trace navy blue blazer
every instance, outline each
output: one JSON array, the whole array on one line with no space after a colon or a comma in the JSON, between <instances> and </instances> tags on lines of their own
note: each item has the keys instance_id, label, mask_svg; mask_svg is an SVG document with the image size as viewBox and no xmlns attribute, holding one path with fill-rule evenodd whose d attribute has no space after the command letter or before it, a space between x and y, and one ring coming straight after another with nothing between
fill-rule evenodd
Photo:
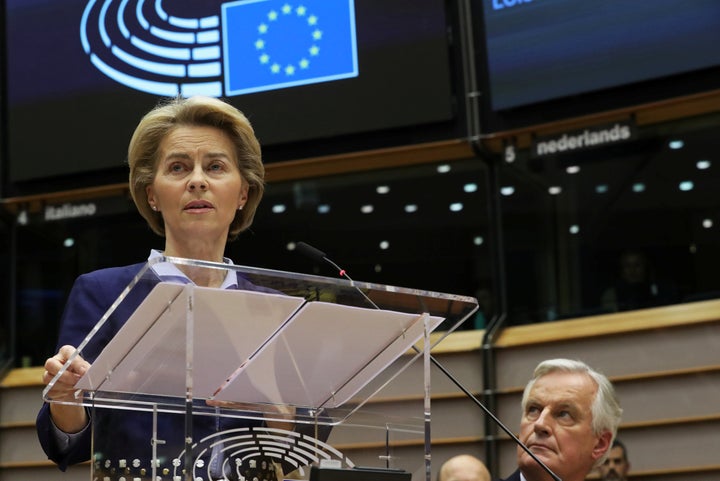
<instances>
[{"instance_id":1,"label":"navy blue blazer","mask_svg":"<svg viewBox=\"0 0 720 481\"><path fill-rule=\"evenodd\" d=\"M78 276L69 295L62 318L58 347L65 345L78 346L101 317L146 263L103 269ZM92 422L92 427L100 436L108 436L121 453L102 453L107 458L142 459L144 464L149 463L152 412L144 412L97 409ZM69 465L89 460L91 455L91 429L86 429L67 453L61 453L57 445L48 404L44 403L37 416L36 425L39 441L48 458L56 463L62 471ZM134 302L121 304L107 321L107 329L103 328L103 336L95 336L83 351L84 358L91 364L153 286L148 286L147 291ZM217 418L212 416L194 416L193 438L198 439L207 434L235 427L259 426L263 422L244 419ZM161 417L159 429L161 439L183 439L184 423L169 415ZM238 288L244 290L278 292L251 283L238 274Z\"/></svg>"},{"instance_id":2,"label":"navy blue blazer","mask_svg":"<svg viewBox=\"0 0 720 481\"><path fill-rule=\"evenodd\" d=\"M500 481L520 481L520 470L516 470L514 473L507 478Z\"/></svg>"}]
</instances>

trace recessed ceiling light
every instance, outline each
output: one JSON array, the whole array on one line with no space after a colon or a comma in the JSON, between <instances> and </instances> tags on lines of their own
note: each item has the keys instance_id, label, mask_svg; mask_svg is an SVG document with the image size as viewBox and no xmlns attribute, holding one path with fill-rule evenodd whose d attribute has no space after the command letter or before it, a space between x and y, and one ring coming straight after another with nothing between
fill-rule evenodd
<instances>
[{"instance_id":1,"label":"recessed ceiling light","mask_svg":"<svg viewBox=\"0 0 720 481\"><path fill-rule=\"evenodd\" d=\"M381 185L376 187L376 192L379 194L386 194L390 192L390 187L386 185Z\"/></svg>"},{"instance_id":2,"label":"recessed ceiling light","mask_svg":"<svg viewBox=\"0 0 720 481\"><path fill-rule=\"evenodd\" d=\"M325 214L329 213L331 209L329 204L319 204L317 208L317 212L320 214Z\"/></svg>"},{"instance_id":3,"label":"recessed ceiling light","mask_svg":"<svg viewBox=\"0 0 720 481\"><path fill-rule=\"evenodd\" d=\"M449 207L450 211L455 212L459 212L463 210L463 204L459 202L454 202L456 203L451 203Z\"/></svg>"},{"instance_id":4,"label":"recessed ceiling light","mask_svg":"<svg viewBox=\"0 0 720 481\"><path fill-rule=\"evenodd\" d=\"M361 210L361 212L365 214L369 214L373 212L374 210L374 206L369 204L365 205L363 205L360 210Z\"/></svg>"},{"instance_id":5,"label":"recessed ceiling light","mask_svg":"<svg viewBox=\"0 0 720 481\"><path fill-rule=\"evenodd\" d=\"M406 213L413 213L417 211L418 210L418 206L415 204L408 204L406 205L405 205L404 209Z\"/></svg>"},{"instance_id":6,"label":"recessed ceiling light","mask_svg":"<svg viewBox=\"0 0 720 481\"><path fill-rule=\"evenodd\" d=\"M679 185L679 190L684 191L689 191L693 190L695 184L691 181L681 181Z\"/></svg>"},{"instance_id":7,"label":"recessed ceiling light","mask_svg":"<svg viewBox=\"0 0 720 481\"><path fill-rule=\"evenodd\" d=\"M566 169L566 172L569 174L578 174L576 173L580 172L580 166L574 165L570 166L569 165Z\"/></svg>"},{"instance_id":8,"label":"recessed ceiling light","mask_svg":"<svg viewBox=\"0 0 720 481\"><path fill-rule=\"evenodd\" d=\"M644 192L646 188L644 183L634 183L632 187L633 192L640 193L640 192Z\"/></svg>"},{"instance_id":9,"label":"recessed ceiling light","mask_svg":"<svg viewBox=\"0 0 720 481\"><path fill-rule=\"evenodd\" d=\"M464 192L468 193L472 193L477 191L478 189L478 187L476 183L468 183L463 186L463 188Z\"/></svg>"},{"instance_id":10,"label":"recessed ceiling light","mask_svg":"<svg viewBox=\"0 0 720 481\"><path fill-rule=\"evenodd\" d=\"M438 173L447 173L451 171L451 166L448 164L440 164L442 165L438 165L436 169Z\"/></svg>"},{"instance_id":11,"label":"recessed ceiling light","mask_svg":"<svg viewBox=\"0 0 720 481\"><path fill-rule=\"evenodd\" d=\"M501 187L500 192L502 195L507 196L513 195L515 191L515 188L512 186L504 186L506 187Z\"/></svg>"},{"instance_id":12,"label":"recessed ceiling light","mask_svg":"<svg viewBox=\"0 0 720 481\"><path fill-rule=\"evenodd\" d=\"M675 150L682 149L684 146L684 141L678 139L669 141L668 145L670 149Z\"/></svg>"},{"instance_id":13,"label":"recessed ceiling light","mask_svg":"<svg viewBox=\"0 0 720 481\"><path fill-rule=\"evenodd\" d=\"M557 195L561 193L562 192L562 188L559 186L552 186L548 188L548 191L550 195Z\"/></svg>"},{"instance_id":14,"label":"recessed ceiling light","mask_svg":"<svg viewBox=\"0 0 720 481\"><path fill-rule=\"evenodd\" d=\"M697 169L702 170L704 170L710 168L711 164L712 163L708 160L698 160L696 164Z\"/></svg>"},{"instance_id":15,"label":"recessed ceiling light","mask_svg":"<svg viewBox=\"0 0 720 481\"><path fill-rule=\"evenodd\" d=\"M286 210L286 206L283 204L274 204L272 208L272 212L276 214L284 213Z\"/></svg>"}]
</instances>

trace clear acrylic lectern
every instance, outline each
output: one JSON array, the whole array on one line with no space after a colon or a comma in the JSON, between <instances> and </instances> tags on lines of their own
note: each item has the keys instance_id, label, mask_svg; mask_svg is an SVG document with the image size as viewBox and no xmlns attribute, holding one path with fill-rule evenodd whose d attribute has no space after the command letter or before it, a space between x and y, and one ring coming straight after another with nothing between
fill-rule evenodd
<instances>
[{"instance_id":1,"label":"clear acrylic lectern","mask_svg":"<svg viewBox=\"0 0 720 481\"><path fill-rule=\"evenodd\" d=\"M360 442L378 449L377 466L405 469L429 479L430 445L430 347L439 340L429 336L443 321L454 329L478 308L474 298L338 279L162 256L145 264L73 354L91 362L91 368L77 383L76 399L62 403L85 405L93 419L92 480L183 480L239 479L263 481L306 478L310 466L354 467L353 455L341 452L342 446ZM418 392L423 396L416 409L388 410L372 399L412 364L422 362L422 376ZM234 289L200 287L187 279L238 279ZM416 445L417 454L393 459L392 444ZM55 380L44 391L45 400L55 403L47 395Z\"/></svg>"}]
</instances>

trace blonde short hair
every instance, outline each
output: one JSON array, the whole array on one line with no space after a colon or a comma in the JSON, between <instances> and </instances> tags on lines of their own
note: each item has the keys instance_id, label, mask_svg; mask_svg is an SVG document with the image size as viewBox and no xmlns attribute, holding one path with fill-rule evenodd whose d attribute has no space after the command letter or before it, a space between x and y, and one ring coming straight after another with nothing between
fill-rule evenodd
<instances>
[{"instance_id":1,"label":"blonde short hair","mask_svg":"<svg viewBox=\"0 0 720 481\"><path fill-rule=\"evenodd\" d=\"M220 129L229 137L235 147L238 167L243 180L248 184L248 198L242 210L238 210L229 228L228 239L232 240L251 225L258 205L264 193L264 166L262 162L261 149L251 124L243 113L226 102L215 98L197 96L188 98L177 98L161 103L142 118L132 137L128 148L129 180L130 192L138 210L154 232L161 236L166 235L161 213L152 210L147 197L147 187L152 183L156 173L160 143L167 135L179 126L208 126Z\"/></svg>"}]
</instances>

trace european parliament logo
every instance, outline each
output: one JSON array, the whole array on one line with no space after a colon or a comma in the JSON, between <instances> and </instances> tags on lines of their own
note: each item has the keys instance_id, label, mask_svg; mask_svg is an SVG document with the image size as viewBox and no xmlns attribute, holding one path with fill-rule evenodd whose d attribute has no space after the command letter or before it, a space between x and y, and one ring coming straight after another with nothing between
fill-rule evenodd
<instances>
[{"instance_id":1,"label":"european parliament logo","mask_svg":"<svg viewBox=\"0 0 720 481\"><path fill-rule=\"evenodd\" d=\"M90 0L84 9L80 29L81 44L91 63L107 77L130 88L159 96L233 96L354 77L358 76L358 66L354 6L354 0L242 0L226 2L217 7L207 7L212 2L147 0Z\"/></svg>"}]
</instances>

